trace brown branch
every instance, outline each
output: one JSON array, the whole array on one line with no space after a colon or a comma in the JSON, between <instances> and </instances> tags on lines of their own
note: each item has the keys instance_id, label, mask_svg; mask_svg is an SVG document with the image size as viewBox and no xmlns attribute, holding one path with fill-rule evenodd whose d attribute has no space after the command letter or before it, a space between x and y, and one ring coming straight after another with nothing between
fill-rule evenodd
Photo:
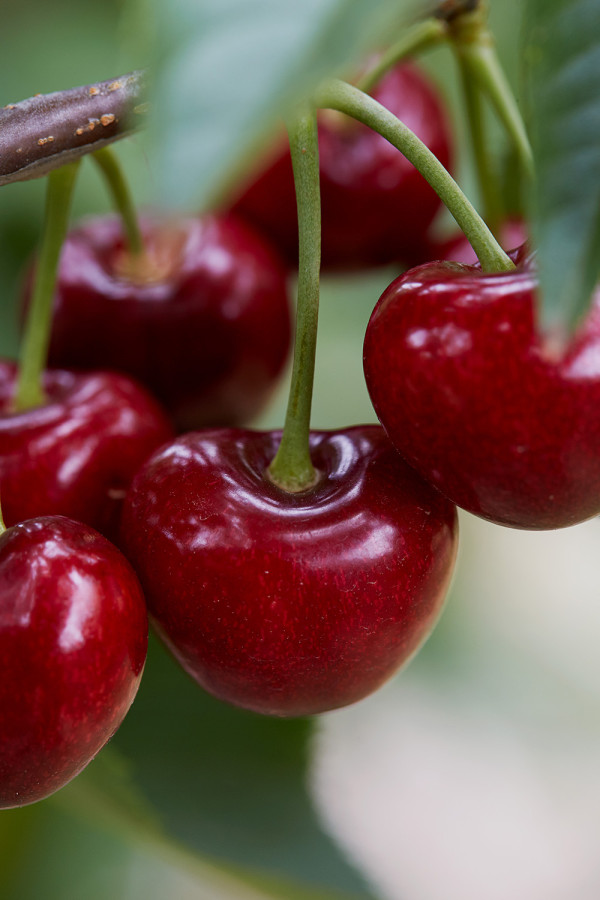
<instances>
[{"instance_id":1,"label":"brown branch","mask_svg":"<svg viewBox=\"0 0 600 900\"><path fill-rule=\"evenodd\" d=\"M112 80L44 95L40 94L0 109L0 185L45 176L48 172L129 134L139 127L149 107L144 98L145 80L144 73L137 71Z\"/></svg>"}]
</instances>

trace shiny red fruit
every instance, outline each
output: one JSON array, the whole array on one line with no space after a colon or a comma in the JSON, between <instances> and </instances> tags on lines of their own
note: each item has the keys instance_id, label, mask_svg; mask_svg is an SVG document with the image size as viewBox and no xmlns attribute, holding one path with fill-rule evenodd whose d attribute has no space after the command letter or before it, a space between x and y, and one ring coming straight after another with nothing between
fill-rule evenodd
<instances>
[{"instance_id":1,"label":"shiny red fruit","mask_svg":"<svg viewBox=\"0 0 600 900\"><path fill-rule=\"evenodd\" d=\"M114 369L131 375L148 387L169 411L181 430L212 424L236 424L253 419L267 403L287 358L290 342L290 313L284 269L280 260L262 238L233 217L206 217L171 220L147 218L142 224L147 256L137 263L126 252L120 220L110 217L92 219L69 234L63 247L58 276L49 360L50 366L80 369Z\"/></svg>"},{"instance_id":2,"label":"shiny red fruit","mask_svg":"<svg viewBox=\"0 0 600 900\"><path fill-rule=\"evenodd\" d=\"M154 455L135 479L124 510L122 537L124 549L139 574L156 628L183 667L208 691L223 700L267 715L296 716L317 713L355 702L375 690L411 656L429 634L441 610L455 555L457 532L455 508L404 464L377 425L311 434L312 459L321 474L317 486L302 493L290 494L273 485L265 474L277 448L280 435L239 430L215 430L183 436Z\"/></svg>"},{"instance_id":3,"label":"shiny red fruit","mask_svg":"<svg viewBox=\"0 0 600 900\"><path fill-rule=\"evenodd\" d=\"M596 304L577 334L566 342L541 332L536 322L537 275L523 257L516 271L503 274L484 274L477 268L451 263L432 263L409 271L390 285L378 302L368 325L364 348L365 377L373 405L392 442L411 466L459 506L490 521L519 528L548 529L571 525L600 513L600 309Z\"/></svg>"},{"instance_id":4,"label":"shiny red fruit","mask_svg":"<svg viewBox=\"0 0 600 900\"><path fill-rule=\"evenodd\" d=\"M400 260L410 263L416 254L421 258L421 246L428 228L440 206L439 198L403 155L375 132L338 114L325 112L320 117L319 136L322 212L322 263L324 268L352 268L382 265ZM266 234L293 267L297 264L298 242L297 217L291 158L283 141L276 157L247 185L233 203L232 209ZM411 65L403 64L392 69L373 92L373 96L417 134L448 169L451 161L451 134L443 105L435 89L418 69Z\"/></svg>"},{"instance_id":5,"label":"shiny red fruit","mask_svg":"<svg viewBox=\"0 0 600 900\"><path fill-rule=\"evenodd\" d=\"M147 642L147 620L143 596L135 574L121 553L94 530L65 517L49 517L32 519L7 530L0 538L0 809L22 806L45 798L77 776L117 730L136 695L145 662Z\"/></svg>"},{"instance_id":6,"label":"shiny red fruit","mask_svg":"<svg viewBox=\"0 0 600 900\"><path fill-rule=\"evenodd\" d=\"M134 475L153 450L173 436L172 428L156 401L141 387L126 377L112 373L79 373L57 370L47 372L43 379L48 401L45 405L20 412L12 411L16 378L16 364L0 360L0 496L6 525L12 525L29 518L45 515L63 515L85 522L110 537L116 536L123 499Z\"/></svg>"}]
</instances>

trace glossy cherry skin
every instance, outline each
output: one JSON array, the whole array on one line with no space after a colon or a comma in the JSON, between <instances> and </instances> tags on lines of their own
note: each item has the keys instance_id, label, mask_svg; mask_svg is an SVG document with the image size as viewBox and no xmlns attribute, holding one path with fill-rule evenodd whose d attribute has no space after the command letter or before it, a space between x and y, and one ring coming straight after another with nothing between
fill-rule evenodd
<instances>
[{"instance_id":1,"label":"glossy cherry skin","mask_svg":"<svg viewBox=\"0 0 600 900\"><path fill-rule=\"evenodd\" d=\"M342 431L311 434L312 459L321 476L316 486L298 495L284 492L269 481L265 472L277 449L280 434L224 429L186 435L156 453L136 477L126 502L122 526L122 544L140 577L154 625L179 662L206 690L223 700L260 713L281 716L298 716L322 712L357 701L375 690L413 654L428 635L440 612L455 557L457 534L455 508L404 464L378 426L362 426Z\"/></svg>"},{"instance_id":2,"label":"glossy cherry skin","mask_svg":"<svg viewBox=\"0 0 600 900\"><path fill-rule=\"evenodd\" d=\"M93 758L119 727L137 692L145 661L147 644L147 615L139 582L125 557L95 530L67 518L57 516L32 519L7 530L0 537L0 789L0 809L21 806L46 798L76 776Z\"/></svg>"},{"instance_id":3,"label":"glossy cherry skin","mask_svg":"<svg viewBox=\"0 0 600 900\"><path fill-rule=\"evenodd\" d=\"M290 311L284 266L267 243L248 226L232 217L205 216L171 221L147 218L142 223L148 263L137 268L127 259L120 220L113 217L94 218L69 234L63 247L58 276L49 360L50 366L79 369L114 369L136 377L158 397L181 430L212 424L237 424L251 420L261 411L270 398L285 363L290 345Z\"/></svg>"},{"instance_id":4,"label":"glossy cherry skin","mask_svg":"<svg viewBox=\"0 0 600 900\"><path fill-rule=\"evenodd\" d=\"M416 255L422 257L421 243L440 205L438 197L412 165L400 152L372 130L335 113L325 113L320 116L319 138L322 214L322 266L326 269L350 269L382 265L400 260L410 263ZM276 156L242 191L233 203L232 209L266 234L292 266L297 265L298 242L297 217L291 157L283 140ZM417 134L448 169L451 162L451 135L444 108L436 90L418 69L408 63L392 68L373 92L373 96Z\"/></svg>"},{"instance_id":5,"label":"glossy cherry skin","mask_svg":"<svg viewBox=\"0 0 600 900\"><path fill-rule=\"evenodd\" d=\"M498 275L482 274L481 269L452 263L433 263L413 269L392 283L379 300L368 325L364 347L365 376L373 405L392 442L411 466L459 506L490 521L519 528L548 529L571 525L600 513L600 309L597 303L576 335L567 342L541 333L534 317L538 279L529 262L521 260L516 271Z\"/></svg>"},{"instance_id":6,"label":"glossy cherry skin","mask_svg":"<svg viewBox=\"0 0 600 900\"><path fill-rule=\"evenodd\" d=\"M0 496L6 525L12 525L26 519L44 515L63 515L85 522L111 538L116 537L123 498L135 473L154 450L173 436L171 425L156 401L140 386L124 376L113 373L77 373L53 369L45 374L44 382L48 403L19 413L11 411L15 391L16 364L0 360Z\"/></svg>"}]
</instances>

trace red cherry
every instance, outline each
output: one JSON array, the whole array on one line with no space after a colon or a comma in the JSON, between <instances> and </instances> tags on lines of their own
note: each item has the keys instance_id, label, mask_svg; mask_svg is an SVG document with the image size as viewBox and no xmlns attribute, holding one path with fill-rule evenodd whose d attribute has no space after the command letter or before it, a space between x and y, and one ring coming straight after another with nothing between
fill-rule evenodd
<instances>
[{"instance_id":1,"label":"red cherry","mask_svg":"<svg viewBox=\"0 0 600 900\"><path fill-rule=\"evenodd\" d=\"M335 114L325 113L320 116L319 136L322 212L322 264L324 268L352 268L382 265L400 260L411 262L415 254L422 255L421 246L428 228L440 206L438 197L412 165L382 137L366 127ZM275 157L233 202L232 209L266 234L293 267L297 265L298 239L296 206L291 159L286 145L282 143ZM451 135L444 108L437 92L421 72L412 65L402 64L388 72L373 93L374 97L416 133L448 169L451 159Z\"/></svg>"},{"instance_id":2,"label":"red cherry","mask_svg":"<svg viewBox=\"0 0 600 900\"><path fill-rule=\"evenodd\" d=\"M93 219L69 234L64 245L59 268L49 365L78 369L115 369L136 377L160 399L182 430L208 424L235 424L255 418L270 397L287 357L290 341L290 312L283 266L268 245L247 226L231 217L208 216L168 221L156 218L141 222L147 256L139 263L127 255L120 220L110 217Z\"/></svg>"},{"instance_id":3,"label":"red cherry","mask_svg":"<svg viewBox=\"0 0 600 900\"><path fill-rule=\"evenodd\" d=\"M600 513L600 308L596 306L574 338L563 343L539 330L534 317L538 279L523 256L516 272L484 275L479 268L450 263L432 263L409 271L392 283L380 298L368 324L364 349L365 376L373 405L391 440L410 465L458 505L493 522L520 528L547 529L571 525Z\"/></svg>"},{"instance_id":4,"label":"red cherry","mask_svg":"<svg viewBox=\"0 0 600 900\"><path fill-rule=\"evenodd\" d=\"M60 516L32 519L7 530L0 537L0 788L0 809L21 806L43 799L66 784L88 764L119 727L137 692L145 661L147 642L147 619L142 592L133 570L119 551L91 528Z\"/></svg>"},{"instance_id":5,"label":"red cherry","mask_svg":"<svg viewBox=\"0 0 600 900\"><path fill-rule=\"evenodd\" d=\"M116 535L123 499L133 476L153 450L173 436L172 428L157 403L146 391L126 377L111 373L78 373L56 370L47 372L43 379L48 402L43 406L20 412L10 411L15 392L16 364L0 360L0 497L7 526L36 516L60 514L83 521L111 537Z\"/></svg>"},{"instance_id":6,"label":"red cherry","mask_svg":"<svg viewBox=\"0 0 600 900\"><path fill-rule=\"evenodd\" d=\"M220 429L186 435L156 453L135 479L124 510L122 536L125 550L139 574L156 628L180 663L204 688L222 700L268 715L295 716L317 713L358 701L379 687L414 653L430 632L440 612L454 560L457 535L455 508L403 463L377 425L311 434L312 456L321 478L315 487L297 495L284 492L269 481L265 472L277 449L280 434Z\"/></svg>"}]
</instances>

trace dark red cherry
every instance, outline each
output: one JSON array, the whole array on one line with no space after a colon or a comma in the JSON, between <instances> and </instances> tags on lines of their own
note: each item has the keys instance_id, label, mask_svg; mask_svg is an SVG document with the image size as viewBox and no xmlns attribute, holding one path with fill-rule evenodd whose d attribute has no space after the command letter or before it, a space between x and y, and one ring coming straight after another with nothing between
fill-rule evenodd
<instances>
[{"instance_id":1,"label":"dark red cherry","mask_svg":"<svg viewBox=\"0 0 600 900\"><path fill-rule=\"evenodd\" d=\"M400 260L410 263L416 255L420 258L426 232L440 206L439 198L407 159L375 132L336 113L326 112L320 115L319 136L322 212L322 263L324 268L352 268L382 265ZM232 209L266 234L293 267L297 265L298 241L297 218L291 158L283 138L273 157L233 201ZM373 96L417 134L447 168L451 162L451 135L444 108L436 90L419 70L410 64L402 64L391 70L373 92Z\"/></svg>"},{"instance_id":2,"label":"dark red cherry","mask_svg":"<svg viewBox=\"0 0 600 900\"><path fill-rule=\"evenodd\" d=\"M144 667L147 643L147 620L143 596L135 574L121 552L91 528L61 516L30 519L0 534L0 809L22 806L46 798L80 773L116 731L135 697Z\"/></svg>"},{"instance_id":3,"label":"dark red cherry","mask_svg":"<svg viewBox=\"0 0 600 900\"><path fill-rule=\"evenodd\" d=\"M494 522L519 528L548 529L571 525L600 513L600 308L597 303L575 336L568 340L539 330L536 314L537 277L529 262L522 259L516 271L503 274L483 274L479 268L450 263L433 263L411 270L393 282L380 298L368 325L364 348L365 377L373 405L392 442L411 466L459 506Z\"/></svg>"},{"instance_id":4,"label":"dark red cherry","mask_svg":"<svg viewBox=\"0 0 600 900\"><path fill-rule=\"evenodd\" d=\"M278 446L280 434L224 429L185 435L156 453L135 479L125 505L122 527L123 547L139 574L156 628L183 667L211 694L236 705L269 715L296 716L322 712L357 701L376 689L410 658L430 632L439 615L455 558L457 534L455 508L404 464L379 426L360 426L342 431L311 434L312 459L321 474L316 487L293 495L274 486L265 474Z\"/></svg>"},{"instance_id":5,"label":"dark red cherry","mask_svg":"<svg viewBox=\"0 0 600 900\"><path fill-rule=\"evenodd\" d=\"M115 537L124 496L134 475L153 450L173 436L172 428L157 402L140 386L124 376L111 373L76 373L58 370L47 371L43 379L48 400L45 405L20 412L12 411L16 377L16 364L0 360L0 496L6 525L11 525L36 516L60 514L83 521L110 537Z\"/></svg>"},{"instance_id":6,"label":"dark red cherry","mask_svg":"<svg viewBox=\"0 0 600 900\"><path fill-rule=\"evenodd\" d=\"M169 411L181 430L209 424L236 424L254 419L269 400L286 360L290 343L290 313L284 268L275 253L250 227L232 217L207 216L183 219L147 218L142 222L146 253L142 260L133 260L126 251L120 220L110 217L92 219L69 234L63 247L58 276L49 362L51 366L79 369L114 369L131 375L148 387Z\"/></svg>"}]
</instances>

